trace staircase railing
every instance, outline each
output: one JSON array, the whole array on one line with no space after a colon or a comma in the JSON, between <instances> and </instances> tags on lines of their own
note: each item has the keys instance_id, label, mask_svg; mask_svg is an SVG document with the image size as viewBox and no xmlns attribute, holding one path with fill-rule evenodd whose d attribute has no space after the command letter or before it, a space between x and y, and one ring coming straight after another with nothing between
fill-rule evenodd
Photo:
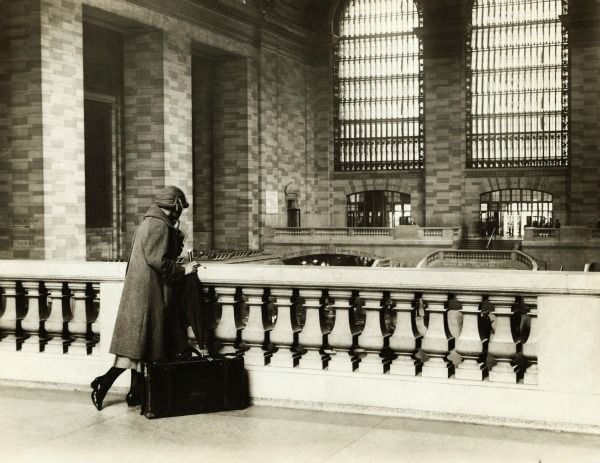
<instances>
[{"instance_id":1,"label":"staircase railing","mask_svg":"<svg viewBox=\"0 0 600 463\"><path fill-rule=\"evenodd\" d=\"M492 231L491 235L486 245L486 249L489 249L490 244L493 239L495 234L496 229L495 227Z\"/></svg>"}]
</instances>

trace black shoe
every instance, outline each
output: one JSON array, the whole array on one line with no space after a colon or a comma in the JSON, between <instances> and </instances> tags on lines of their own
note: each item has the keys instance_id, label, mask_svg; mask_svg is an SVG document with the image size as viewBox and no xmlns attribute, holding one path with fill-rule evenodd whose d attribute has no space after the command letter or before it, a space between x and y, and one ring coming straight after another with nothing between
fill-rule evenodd
<instances>
[{"instance_id":1,"label":"black shoe","mask_svg":"<svg viewBox=\"0 0 600 463\"><path fill-rule=\"evenodd\" d=\"M92 382L90 386L92 387L91 398L94 405L98 411L101 411L103 407L103 401L109 389L104 388L102 381L103 377L96 377Z\"/></svg>"},{"instance_id":2,"label":"black shoe","mask_svg":"<svg viewBox=\"0 0 600 463\"><path fill-rule=\"evenodd\" d=\"M127 395L126 398L126 402L130 407L137 406L142 404L142 400L139 396L139 395L135 393L130 391Z\"/></svg>"}]
</instances>

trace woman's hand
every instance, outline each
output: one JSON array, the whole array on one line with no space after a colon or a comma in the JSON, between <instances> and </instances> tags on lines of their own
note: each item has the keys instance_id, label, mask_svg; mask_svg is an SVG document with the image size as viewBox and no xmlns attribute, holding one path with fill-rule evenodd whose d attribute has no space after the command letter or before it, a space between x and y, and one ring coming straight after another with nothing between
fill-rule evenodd
<instances>
[{"instance_id":1,"label":"woman's hand","mask_svg":"<svg viewBox=\"0 0 600 463\"><path fill-rule=\"evenodd\" d=\"M199 266L199 263L197 262L191 262L184 265L185 272L185 275L187 275L191 273L196 273Z\"/></svg>"}]
</instances>

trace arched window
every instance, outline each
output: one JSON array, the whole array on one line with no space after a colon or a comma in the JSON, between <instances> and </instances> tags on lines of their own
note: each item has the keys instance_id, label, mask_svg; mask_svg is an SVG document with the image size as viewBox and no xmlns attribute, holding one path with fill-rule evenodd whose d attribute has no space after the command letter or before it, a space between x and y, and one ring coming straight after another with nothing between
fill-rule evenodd
<instances>
[{"instance_id":1,"label":"arched window","mask_svg":"<svg viewBox=\"0 0 600 463\"><path fill-rule=\"evenodd\" d=\"M568 161L568 32L561 22L561 15L567 14L567 0L475 0L472 12L472 30L467 52L468 79L467 86L467 166L475 168L535 166L565 166Z\"/></svg>"},{"instance_id":2,"label":"arched window","mask_svg":"<svg viewBox=\"0 0 600 463\"><path fill-rule=\"evenodd\" d=\"M392 227L411 223L411 212L410 195L394 191L380 190L371 190L348 195L347 200L347 227Z\"/></svg>"},{"instance_id":3,"label":"arched window","mask_svg":"<svg viewBox=\"0 0 600 463\"><path fill-rule=\"evenodd\" d=\"M348 0L342 12L338 24L338 40L335 46L334 85L335 110L334 133L335 169L343 171L366 170L418 169L423 167L423 113L422 44L415 31L422 25L422 15L417 8L414 0Z\"/></svg>"},{"instance_id":4,"label":"arched window","mask_svg":"<svg viewBox=\"0 0 600 463\"><path fill-rule=\"evenodd\" d=\"M524 189L503 189L484 193L480 195L480 219L482 236L489 236L493 234L506 237L518 238L523 236L525 227L550 227L554 225L553 210L553 199L552 194L536 190Z\"/></svg>"}]
</instances>

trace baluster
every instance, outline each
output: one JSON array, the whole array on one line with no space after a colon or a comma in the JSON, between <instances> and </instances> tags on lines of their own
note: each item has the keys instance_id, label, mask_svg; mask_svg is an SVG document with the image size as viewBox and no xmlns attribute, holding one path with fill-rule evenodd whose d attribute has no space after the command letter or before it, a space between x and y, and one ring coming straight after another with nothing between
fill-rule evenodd
<instances>
[{"instance_id":1,"label":"baluster","mask_svg":"<svg viewBox=\"0 0 600 463\"><path fill-rule=\"evenodd\" d=\"M293 359L293 366L297 367L301 357L306 351L299 341L299 336L303 329L306 323L306 317L307 313L305 305L305 299L300 294L300 289L293 289L291 299L290 315L293 337L293 343L291 348Z\"/></svg>"},{"instance_id":2,"label":"baluster","mask_svg":"<svg viewBox=\"0 0 600 463\"><path fill-rule=\"evenodd\" d=\"M358 366L359 372L374 373L384 373L384 363L382 357L382 353L385 346L381 320L382 312L382 293L379 291L361 291L360 296L363 302L362 307L366 313L365 316L364 326L361 333L357 336L357 346L365 352ZM355 348L355 352L360 351Z\"/></svg>"},{"instance_id":3,"label":"baluster","mask_svg":"<svg viewBox=\"0 0 600 463\"><path fill-rule=\"evenodd\" d=\"M203 293L202 299L204 306L204 314L206 326L204 333L206 337L202 346L199 346L201 350L210 355L214 356L218 351L215 332L220 323L223 313L223 308L221 302L221 296L217 292L214 287L202 287Z\"/></svg>"},{"instance_id":4,"label":"baluster","mask_svg":"<svg viewBox=\"0 0 600 463\"><path fill-rule=\"evenodd\" d=\"M86 283L68 283L70 294L68 308L69 312L66 318L67 324L66 333L67 331L69 341L67 347L67 352L80 354L87 353L87 345L86 341L87 325L86 308L88 295L86 291L87 287Z\"/></svg>"},{"instance_id":5,"label":"baluster","mask_svg":"<svg viewBox=\"0 0 600 463\"><path fill-rule=\"evenodd\" d=\"M512 313L511 308L515 298L508 296L491 296L490 301L495 307L495 327L488 346L488 352L496 363L490 368L489 375L489 380L493 382L516 383L516 374L513 368L512 363L516 353L516 346L511 333L511 317Z\"/></svg>"},{"instance_id":6,"label":"baluster","mask_svg":"<svg viewBox=\"0 0 600 463\"><path fill-rule=\"evenodd\" d=\"M193 328L191 323L187 327L186 334L188 343L197 348L201 355L214 355L216 351L214 344L214 330L217 325L213 312L212 304L214 301L214 288L210 288L200 285L199 290L198 304L195 309L193 317L194 317L193 323L196 328L200 330L196 332Z\"/></svg>"},{"instance_id":7,"label":"baluster","mask_svg":"<svg viewBox=\"0 0 600 463\"><path fill-rule=\"evenodd\" d=\"M47 338L44 348L44 352L57 353L62 353L66 352L67 341L63 337L64 320L63 315L63 302L65 298L63 291L63 282L50 281L45 283L48 293L48 309L46 318L44 322L44 326Z\"/></svg>"},{"instance_id":8,"label":"baluster","mask_svg":"<svg viewBox=\"0 0 600 463\"><path fill-rule=\"evenodd\" d=\"M292 368L294 365L294 361L292 349L294 338L294 333L291 315L292 293L292 289L288 288L278 288L272 290L271 294L275 297L278 303L277 321L270 333L270 341L276 346L277 351L273 353L270 364L274 366Z\"/></svg>"},{"instance_id":9,"label":"baluster","mask_svg":"<svg viewBox=\"0 0 600 463\"><path fill-rule=\"evenodd\" d=\"M529 363L523 352L523 346L527 343L531 330L531 318L529 314L530 308L523 296L517 296L512 307L511 324L511 332L516 345L516 354L513 363L513 367L517 375L517 380L519 383L523 379L525 371L529 368Z\"/></svg>"},{"instance_id":10,"label":"baluster","mask_svg":"<svg viewBox=\"0 0 600 463\"><path fill-rule=\"evenodd\" d=\"M86 311L86 345L87 355L92 354L94 347L98 344L100 337L97 320L98 318L100 306L100 287L99 283L89 283L87 286Z\"/></svg>"},{"instance_id":11,"label":"baluster","mask_svg":"<svg viewBox=\"0 0 600 463\"><path fill-rule=\"evenodd\" d=\"M0 349L13 351L17 349L16 330L17 332L17 286L15 282L1 280L0 283L0 289L2 293L2 303L0 317Z\"/></svg>"},{"instance_id":12,"label":"baluster","mask_svg":"<svg viewBox=\"0 0 600 463\"><path fill-rule=\"evenodd\" d=\"M329 315L333 323L327 339L334 351L328 364L328 369L332 371L338 371L351 372L354 368L351 350L353 343L353 338L349 318L351 291L345 290L330 290L329 295L334 312L333 316Z\"/></svg>"},{"instance_id":13,"label":"baluster","mask_svg":"<svg viewBox=\"0 0 600 463\"><path fill-rule=\"evenodd\" d=\"M21 326L24 332L24 341L21 349L26 352L40 352L40 327L41 323L40 314L40 283L36 281L26 281L22 283L26 299L26 310L22 317Z\"/></svg>"},{"instance_id":14,"label":"baluster","mask_svg":"<svg viewBox=\"0 0 600 463\"><path fill-rule=\"evenodd\" d=\"M522 352L529 365L524 373L523 383L527 384L536 385L538 381L537 345L538 333L537 300L535 296L525 297L524 301L529 308L530 331L527 339L523 341Z\"/></svg>"},{"instance_id":15,"label":"baluster","mask_svg":"<svg viewBox=\"0 0 600 463\"><path fill-rule=\"evenodd\" d=\"M489 296L485 295L479 307L480 315L478 323L480 336L483 344L483 351L481 357L482 366L484 370L483 374L486 379L489 375L489 371L496 363L495 359L489 352L489 342L492 336L495 331L496 325L495 306L489 301Z\"/></svg>"},{"instance_id":16,"label":"baluster","mask_svg":"<svg viewBox=\"0 0 600 463\"><path fill-rule=\"evenodd\" d=\"M261 313L264 332L264 340L263 347L265 358L265 365L270 363L272 356L278 349L272 341L271 338L271 332L276 325L279 318L279 308L277 303L278 298L270 288L265 288L263 293L262 300L263 303L261 307L262 311Z\"/></svg>"},{"instance_id":17,"label":"baluster","mask_svg":"<svg viewBox=\"0 0 600 463\"><path fill-rule=\"evenodd\" d=\"M262 307L264 290L261 288L244 288L243 293L243 297L237 302L240 302L240 313L244 313L244 306L247 313L247 322L244 327L240 330L241 338L240 346L248 347L244 355L245 360L248 365L263 366L266 364L265 352L263 349L263 345L265 338L265 331L262 316Z\"/></svg>"},{"instance_id":18,"label":"baluster","mask_svg":"<svg viewBox=\"0 0 600 463\"><path fill-rule=\"evenodd\" d=\"M40 346L40 352L44 352L47 344L52 337L48 332L46 326L46 321L50 315L51 305L50 292L46 283L42 282L41 281L39 289L40 295L39 301L40 315L40 326L39 330Z\"/></svg>"},{"instance_id":19,"label":"baluster","mask_svg":"<svg viewBox=\"0 0 600 463\"><path fill-rule=\"evenodd\" d=\"M298 333L298 345L297 350L300 357L298 363L298 368L305 369L314 369L321 370L326 366L327 356L321 353L323 346L324 336L321 322L320 309L321 305L322 291L318 290L302 289L299 294L300 300L304 300L304 307L306 311L305 324Z\"/></svg>"},{"instance_id":20,"label":"baluster","mask_svg":"<svg viewBox=\"0 0 600 463\"><path fill-rule=\"evenodd\" d=\"M16 305L16 329L15 333L17 350L21 350L23 343L30 335L23 329L22 325L23 321L27 315L28 309L28 301L26 291L22 283L23 282L16 282L16 293L15 297Z\"/></svg>"},{"instance_id":21,"label":"baluster","mask_svg":"<svg viewBox=\"0 0 600 463\"><path fill-rule=\"evenodd\" d=\"M463 303L462 311L463 317L462 330L456 341L456 350L463 360L457 367L455 373L456 378L460 379L477 380L483 380L485 371L481 362L481 358L484 348L479 332L480 307L481 297L476 295L464 295L460 297Z\"/></svg>"},{"instance_id":22,"label":"baluster","mask_svg":"<svg viewBox=\"0 0 600 463\"><path fill-rule=\"evenodd\" d=\"M2 340L3 336L1 322L2 324L2 318L5 312L6 308L7 297L6 296L5 291L2 285L3 281L0 281L0 341Z\"/></svg>"},{"instance_id":23,"label":"baluster","mask_svg":"<svg viewBox=\"0 0 600 463\"><path fill-rule=\"evenodd\" d=\"M446 315L446 322L449 347L450 352L447 357L447 359L452 362L454 372L457 366L462 362L462 358L455 348L455 344L462 331L463 322L462 303L458 300L454 294L450 294L446 306L447 310Z\"/></svg>"},{"instance_id":24,"label":"baluster","mask_svg":"<svg viewBox=\"0 0 600 463\"><path fill-rule=\"evenodd\" d=\"M220 296L220 300L222 304L222 316L216 326L215 333L217 340L217 348L219 353L226 354L236 353L237 335L238 325L235 306L237 290L233 287L217 287L216 291Z\"/></svg>"},{"instance_id":25,"label":"baluster","mask_svg":"<svg viewBox=\"0 0 600 463\"><path fill-rule=\"evenodd\" d=\"M423 350L429 357L422 367L422 376L426 377L445 378L449 378L453 373L453 364L445 359L451 349L451 340L446 332L446 326L447 296L442 294L426 294L424 297L428 304L426 311L429 317L428 327L423 339L422 346Z\"/></svg>"},{"instance_id":26,"label":"baluster","mask_svg":"<svg viewBox=\"0 0 600 463\"><path fill-rule=\"evenodd\" d=\"M395 312L396 318L395 329L389 340L389 346L396 358L391 362L389 372L390 374L399 375L406 375L413 376L421 371L422 361L415 357L415 353L420 347L422 338L426 331L426 327L424 321L425 309L424 302L420 296L416 298L413 294L407 293L392 292L390 296L395 306ZM423 313L418 314L419 310Z\"/></svg>"}]
</instances>

